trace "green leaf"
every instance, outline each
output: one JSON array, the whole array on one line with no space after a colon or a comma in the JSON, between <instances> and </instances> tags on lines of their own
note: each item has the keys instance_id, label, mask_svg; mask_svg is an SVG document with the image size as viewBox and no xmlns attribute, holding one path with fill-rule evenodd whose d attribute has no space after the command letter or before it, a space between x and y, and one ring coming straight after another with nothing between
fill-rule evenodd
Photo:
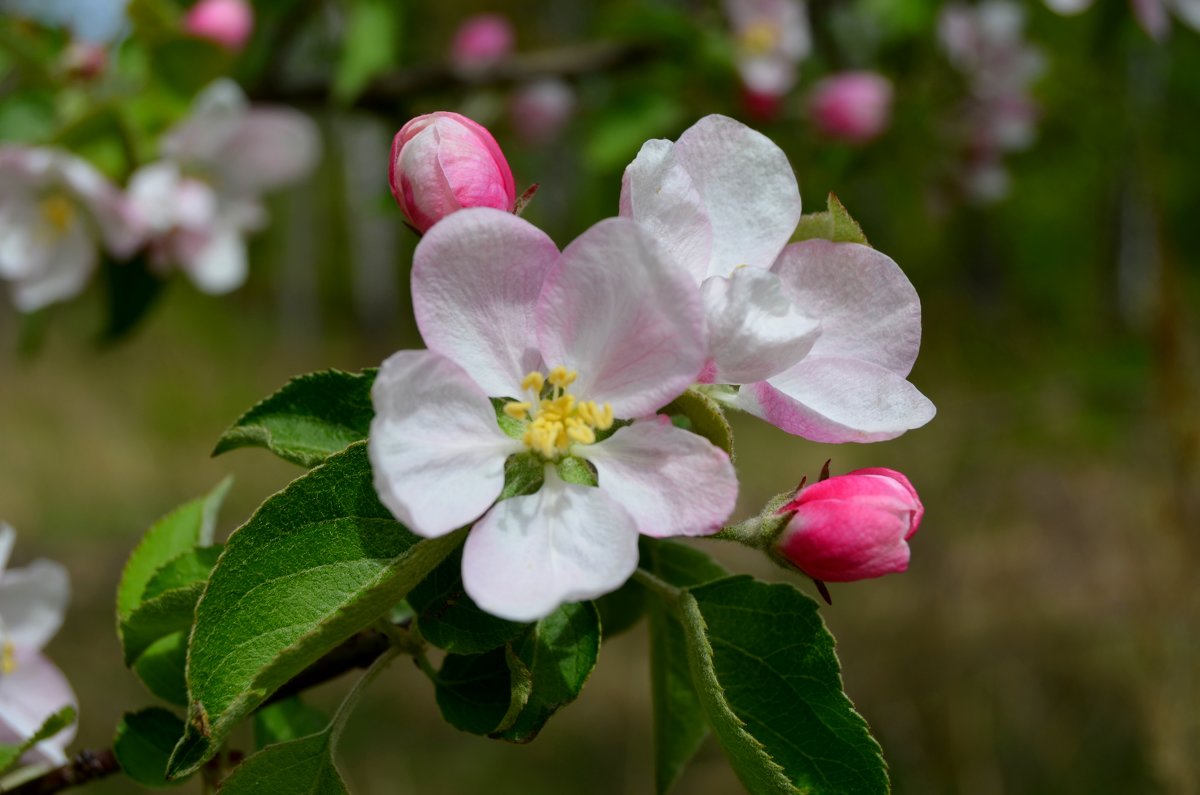
<instances>
[{"instance_id":1,"label":"green leaf","mask_svg":"<svg viewBox=\"0 0 1200 795\"><path fill-rule=\"evenodd\" d=\"M216 79L227 73L235 58L233 54L218 44L207 39L187 37L174 37L150 44L150 53L155 76L165 85L181 95L192 96Z\"/></svg>"},{"instance_id":2,"label":"green leaf","mask_svg":"<svg viewBox=\"0 0 1200 795\"><path fill-rule=\"evenodd\" d=\"M678 607L686 634L693 678L706 714L742 783L753 793L888 793L889 785L881 749L844 693L833 640L819 616L816 604L790 585L761 583L747 576L737 576L691 588L683 594Z\"/></svg>"},{"instance_id":3,"label":"green leaf","mask_svg":"<svg viewBox=\"0 0 1200 795\"><path fill-rule=\"evenodd\" d=\"M187 551L169 561L157 570L145 587L143 600L151 600L167 591L206 581L224 546L218 544L210 547L198 547Z\"/></svg>"},{"instance_id":4,"label":"green leaf","mask_svg":"<svg viewBox=\"0 0 1200 795\"><path fill-rule=\"evenodd\" d=\"M185 677L188 631L179 631L164 636L150 644L132 664L132 669L152 694L176 706L185 707L188 703Z\"/></svg>"},{"instance_id":5,"label":"green leaf","mask_svg":"<svg viewBox=\"0 0 1200 795\"><path fill-rule=\"evenodd\" d=\"M421 540L399 524L377 499L364 441L334 456L266 501L246 523L231 535L198 604L187 664L189 711L185 736L172 756L170 774L174 777L192 772L215 753L234 725L264 701L270 694L351 635L383 616L463 541L464 530L435 539Z\"/></svg>"},{"instance_id":6,"label":"green leaf","mask_svg":"<svg viewBox=\"0 0 1200 795\"><path fill-rule=\"evenodd\" d=\"M502 647L484 653L467 655L447 654L435 682L437 704L445 720L459 730L482 735L489 734L502 724L509 711L512 695L511 676L506 656L506 648Z\"/></svg>"},{"instance_id":7,"label":"green leaf","mask_svg":"<svg viewBox=\"0 0 1200 795\"><path fill-rule=\"evenodd\" d=\"M733 432L720 405L709 396L694 388L690 388L665 407L661 411L669 416L680 415L687 418L690 430L702 436L727 453L733 461L734 454Z\"/></svg>"},{"instance_id":8,"label":"green leaf","mask_svg":"<svg viewBox=\"0 0 1200 795\"><path fill-rule=\"evenodd\" d=\"M117 613L120 620L126 619L141 602L146 587L160 567L197 546L211 544L218 510L232 483L231 477L224 480L208 494L179 507L153 525L129 557L118 586L117 601Z\"/></svg>"},{"instance_id":9,"label":"green leaf","mask_svg":"<svg viewBox=\"0 0 1200 795\"><path fill-rule=\"evenodd\" d=\"M111 344L120 341L136 328L153 307L163 292L166 283L161 276L152 271L145 256L138 256L126 261L105 260L102 267L104 284L106 289L106 315L104 328L100 335L100 343Z\"/></svg>"},{"instance_id":10,"label":"green leaf","mask_svg":"<svg viewBox=\"0 0 1200 795\"><path fill-rule=\"evenodd\" d=\"M422 636L433 645L455 654L478 654L501 646L521 633L527 625L498 618L478 608L465 591L461 579L461 548L452 553L424 580L409 593L408 602L416 612L417 626Z\"/></svg>"},{"instance_id":11,"label":"green leaf","mask_svg":"<svg viewBox=\"0 0 1200 795\"><path fill-rule=\"evenodd\" d=\"M4 774L17 765L21 757L38 743L53 737L76 722L77 716L75 708L71 706L66 706L46 718L38 730L18 744L0 744L0 774Z\"/></svg>"},{"instance_id":12,"label":"green leaf","mask_svg":"<svg viewBox=\"0 0 1200 795\"><path fill-rule=\"evenodd\" d=\"M660 795L670 790L685 766L699 748L709 731L704 711L694 686L684 628L673 614L670 605L651 597L647 608L650 630L650 655L656 792ZM726 572L704 553L678 543L642 538L640 566L675 587L696 585L726 576Z\"/></svg>"},{"instance_id":13,"label":"green leaf","mask_svg":"<svg viewBox=\"0 0 1200 795\"><path fill-rule=\"evenodd\" d=\"M265 707L255 712L253 724L256 747L260 749L268 745L294 740L323 731L329 724L329 719L319 710L305 703L296 695Z\"/></svg>"},{"instance_id":14,"label":"green leaf","mask_svg":"<svg viewBox=\"0 0 1200 795\"><path fill-rule=\"evenodd\" d=\"M178 785L183 781L170 781L164 776L172 749L184 733L184 722L175 714L162 708L147 708L134 713L126 713L119 724L113 747L113 751L124 773L135 782L147 787L160 788Z\"/></svg>"},{"instance_id":15,"label":"green leaf","mask_svg":"<svg viewBox=\"0 0 1200 795\"><path fill-rule=\"evenodd\" d=\"M213 456L246 446L262 447L291 462L306 467L313 467L353 443L366 438L374 412L370 392L377 371L370 369L357 374L331 370L302 375L291 380L281 389L246 412L222 435L213 452Z\"/></svg>"},{"instance_id":16,"label":"green leaf","mask_svg":"<svg viewBox=\"0 0 1200 795\"><path fill-rule=\"evenodd\" d=\"M647 602L645 590L639 583L632 579L618 590L602 596L594 602L599 612L603 637L607 639L620 634L632 628L646 613Z\"/></svg>"},{"instance_id":17,"label":"green leaf","mask_svg":"<svg viewBox=\"0 0 1200 795\"><path fill-rule=\"evenodd\" d=\"M849 242L870 245L861 228L835 194L829 193L827 200L827 211L812 213L803 215L792 238L793 242L814 239L823 239L835 242Z\"/></svg>"},{"instance_id":18,"label":"green leaf","mask_svg":"<svg viewBox=\"0 0 1200 795\"><path fill-rule=\"evenodd\" d=\"M399 53L399 34L402 22L402 4L389 0L354 0L350 7L341 58L336 71L332 95L341 102L349 102L355 99L373 77L397 62Z\"/></svg>"},{"instance_id":19,"label":"green leaf","mask_svg":"<svg viewBox=\"0 0 1200 795\"><path fill-rule=\"evenodd\" d=\"M152 644L175 633L188 631L192 626L195 607L203 590L203 583L194 583L188 586L169 590L143 603L125 620L119 624L126 666L132 667Z\"/></svg>"}]
</instances>

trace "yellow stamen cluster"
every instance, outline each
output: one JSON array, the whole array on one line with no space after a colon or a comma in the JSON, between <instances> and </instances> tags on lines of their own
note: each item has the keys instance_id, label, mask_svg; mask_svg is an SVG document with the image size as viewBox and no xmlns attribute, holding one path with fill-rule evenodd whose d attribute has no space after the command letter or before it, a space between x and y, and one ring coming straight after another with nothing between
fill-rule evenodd
<instances>
[{"instance_id":1,"label":"yellow stamen cluster","mask_svg":"<svg viewBox=\"0 0 1200 795\"><path fill-rule=\"evenodd\" d=\"M17 668L15 657L15 650L12 642L5 640L0 653L0 674L5 675L13 673Z\"/></svg>"},{"instance_id":2,"label":"yellow stamen cluster","mask_svg":"<svg viewBox=\"0 0 1200 795\"><path fill-rule=\"evenodd\" d=\"M532 401L510 402L504 408L505 413L514 419L528 421L522 440L530 448L551 461L568 450L571 443L590 444L596 441L595 431L611 429L614 419L611 405L606 403L602 407L591 401L578 401L567 389L577 378L577 372L558 366L545 375L536 371L528 374L522 381L521 387L532 394ZM547 383L551 386L547 395L543 396Z\"/></svg>"},{"instance_id":3,"label":"yellow stamen cluster","mask_svg":"<svg viewBox=\"0 0 1200 795\"><path fill-rule=\"evenodd\" d=\"M748 54L756 56L766 55L773 51L778 44L779 34L778 28L770 22L763 21L752 24L743 29L739 38L741 48Z\"/></svg>"},{"instance_id":4,"label":"yellow stamen cluster","mask_svg":"<svg viewBox=\"0 0 1200 795\"><path fill-rule=\"evenodd\" d=\"M76 211L72 202L66 197L60 193L52 193L40 201L39 208L43 217L55 231L60 233L66 231L73 220Z\"/></svg>"}]
</instances>

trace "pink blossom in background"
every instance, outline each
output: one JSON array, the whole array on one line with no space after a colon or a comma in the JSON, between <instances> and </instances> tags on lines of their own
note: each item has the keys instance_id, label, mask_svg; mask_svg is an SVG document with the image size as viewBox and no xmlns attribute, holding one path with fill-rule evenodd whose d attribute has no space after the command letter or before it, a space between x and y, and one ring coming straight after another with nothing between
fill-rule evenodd
<instances>
[{"instance_id":1,"label":"pink blossom in background","mask_svg":"<svg viewBox=\"0 0 1200 795\"><path fill-rule=\"evenodd\" d=\"M186 32L195 37L211 40L232 51L240 51L249 39L253 31L255 22L253 9L247 0L200 0L186 12L182 26Z\"/></svg>"},{"instance_id":2,"label":"pink blossom in background","mask_svg":"<svg viewBox=\"0 0 1200 795\"><path fill-rule=\"evenodd\" d=\"M394 138L389 165L389 181L393 195L405 216L415 229L423 233L444 217L463 208L488 207L512 212L516 199L515 183L510 167L498 144L487 129L470 119L457 113L439 111L412 119L404 125Z\"/></svg>"},{"instance_id":3,"label":"pink blossom in background","mask_svg":"<svg viewBox=\"0 0 1200 795\"><path fill-rule=\"evenodd\" d=\"M465 69L476 69L488 66L505 58L512 53L515 43L515 33L512 25L508 18L499 14L479 14L470 17L461 24L454 36L451 48L451 62L458 67Z\"/></svg>"},{"instance_id":4,"label":"pink blossom in background","mask_svg":"<svg viewBox=\"0 0 1200 795\"><path fill-rule=\"evenodd\" d=\"M792 89L797 81L798 64L812 52L811 34L804 3L800 0L724 0L723 6L734 36L736 65L744 86L753 94L780 97Z\"/></svg>"},{"instance_id":5,"label":"pink blossom in background","mask_svg":"<svg viewBox=\"0 0 1200 795\"><path fill-rule=\"evenodd\" d=\"M510 121L515 132L526 142L538 144L547 142L557 137L569 122L576 105L575 91L563 80L552 78L546 78L521 86L515 90L510 100L509 109Z\"/></svg>"},{"instance_id":6,"label":"pink blossom in background","mask_svg":"<svg viewBox=\"0 0 1200 795\"><path fill-rule=\"evenodd\" d=\"M832 582L848 582L902 572L907 569L910 555L908 540L918 529L924 510L916 491L902 473L882 468L869 468L830 478L801 488L794 499L779 510L796 512L776 541L776 553L816 580Z\"/></svg>"},{"instance_id":7,"label":"pink blossom in background","mask_svg":"<svg viewBox=\"0 0 1200 795\"><path fill-rule=\"evenodd\" d=\"M825 78L815 85L809 96L809 113L816 127L827 137L850 142L864 142L879 136L889 125L893 90L890 81L881 75L871 72L845 72Z\"/></svg>"},{"instance_id":8,"label":"pink blossom in background","mask_svg":"<svg viewBox=\"0 0 1200 795\"><path fill-rule=\"evenodd\" d=\"M783 95L753 91L743 85L740 96L741 100L741 105L745 112L751 119L761 122L768 122L776 120L779 116L783 108Z\"/></svg>"},{"instance_id":9,"label":"pink blossom in background","mask_svg":"<svg viewBox=\"0 0 1200 795\"><path fill-rule=\"evenodd\" d=\"M73 41L64 51L61 62L64 70L71 76L86 80L92 80L103 74L108 67L109 60L107 48L101 44L83 41Z\"/></svg>"}]
</instances>

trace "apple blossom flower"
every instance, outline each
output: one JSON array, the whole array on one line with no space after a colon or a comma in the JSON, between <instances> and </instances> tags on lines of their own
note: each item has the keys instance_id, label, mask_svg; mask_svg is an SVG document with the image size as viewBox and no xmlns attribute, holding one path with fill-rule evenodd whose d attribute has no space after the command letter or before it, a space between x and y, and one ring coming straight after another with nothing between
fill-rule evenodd
<instances>
[{"instance_id":1,"label":"apple blossom flower","mask_svg":"<svg viewBox=\"0 0 1200 795\"><path fill-rule=\"evenodd\" d=\"M198 38L208 39L233 52L241 51L252 34L254 26L254 8L245 0L201 0L189 9L183 20L183 28L185 32Z\"/></svg>"},{"instance_id":2,"label":"apple blossom flower","mask_svg":"<svg viewBox=\"0 0 1200 795\"><path fill-rule=\"evenodd\" d=\"M99 250L102 246L117 258L129 257L141 243L142 231L133 210L119 190L88 163L62 150L11 145L0 147L0 279L11 281L13 302L21 312L32 312L81 293L98 262Z\"/></svg>"},{"instance_id":3,"label":"apple blossom flower","mask_svg":"<svg viewBox=\"0 0 1200 795\"><path fill-rule=\"evenodd\" d=\"M509 115L513 129L526 142L536 144L548 142L558 136L569 121L574 110L576 102L575 92L566 82L556 78L545 78L523 85L515 90L509 102Z\"/></svg>"},{"instance_id":4,"label":"apple blossom flower","mask_svg":"<svg viewBox=\"0 0 1200 795\"><path fill-rule=\"evenodd\" d=\"M637 536L705 535L717 531L734 507L737 485L729 456L702 437L656 420L654 413L693 383L705 359L701 297L685 273L664 263L653 239L628 219L606 219L586 231L561 253L547 235L515 215L490 208L471 208L449 215L426 234L415 251L411 280L415 316L428 350L399 351L383 363L372 390L375 413L367 443L377 492L383 504L414 533L432 538L472 524L463 552L462 573L465 590L482 609L510 620L527 621L543 617L565 602L594 598L617 589L637 568ZM519 455L544 471L544 482L535 493L500 500L508 458ZM591 471L596 485L585 485L570 474L573 465Z\"/></svg>"},{"instance_id":5,"label":"apple blossom flower","mask_svg":"<svg viewBox=\"0 0 1200 795\"><path fill-rule=\"evenodd\" d=\"M475 70L488 67L510 55L514 49L515 35L512 25L508 18L500 14L476 14L466 19L457 30L452 41L450 56L453 64L461 70Z\"/></svg>"},{"instance_id":6,"label":"apple blossom flower","mask_svg":"<svg viewBox=\"0 0 1200 795\"><path fill-rule=\"evenodd\" d=\"M753 94L769 97L783 97L796 83L798 65L812 50L811 36L804 3L800 0L724 0L724 9L734 32L737 68L746 89Z\"/></svg>"},{"instance_id":7,"label":"apple blossom flower","mask_svg":"<svg viewBox=\"0 0 1200 795\"><path fill-rule=\"evenodd\" d=\"M236 84L222 79L200 94L191 115L168 133L159 144L165 159L141 167L130 179L128 195L150 229L149 251L152 264L161 269L177 264L202 292L219 293L229 292L244 283L248 270L245 236L265 226L266 216L260 194L301 180L313 170L319 155L319 138L314 124L304 115L288 109L251 107Z\"/></svg>"},{"instance_id":8,"label":"apple blossom flower","mask_svg":"<svg viewBox=\"0 0 1200 795\"><path fill-rule=\"evenodd\" d=\"M713 397L761 417L784 430L818 442L866 442L890 439L928 422L934 416L934 405L906 380L918 352L920 340L920 304L914 288L893 260L868 246L815 239L788 245L802 212L798 186L785 154L765 136L725 116L706 116L682 134L677 142L651 139L625 171L619 213L638 222L662 244L671 261L702 288L710 347L702 381L741 387L737 391L713 390Z\"/></svg>"},{"instance_id":9,"label":"apple blossom flower","mask_svg":"<svg viewBox=\"0 0 1200 795\"><path fill-rule=\"evenodd\" d=\"M902 572L908 568L910 552L907 542L918 529L924 510L916 491L903 474L887 468L867 468L823 480L801 488L793 500L780 509L780 513L795 512L775 542L774 553L817 580L829 582L848 582Z\"/></svg>"},{"instance_id":10,"label":"apple blossom flower","mask_svg":"<svg viewBox=\"0 0 1200 795\"><path fill-rule=\"evenodd\" d=\"M1131 9L1138 24L1149 36L1157 41L1161 41L1165 39L1170 30L1170 11L1192 30L1200 30L1200 0L1130 0ZM1093 0L1045 0L1045 5L1057 14L1069 16L1080 13L1091 7Z\"/></svg>"},{"instance_id":11,"label":"apple blossom flower","mask_svg":"<svg viewBox=\"0 0 1200 795\"><path fill-rule=\"evenodd\" d=\"M467 117L451 112L440 111L410 119L394 137L389 165L389 181L392 192L404 215L417 231L423 233L447 215L467 207L489 207L512 212L516 199L515 182L509 165L498 144L487 129Z\"/></svg>"},{"instance_id":12,"label":"apple blossom flower","mask_svg":"<svg viewBox=\"0 0 1200 795\"><path fill-rule=\"evenodd\" d=\"M816 84L809 95L809 107L811 118L820 132L830 138L852 142L864 142L876 137L886 129L889 122L893 91L890 81L881 75L871 72L844 72L827 77Z\"/></svg>"},{"instance_id":13,"label":"apple blossom flower","mask_svg":"<svg viewBox=\"0 0 1200 795\"><path fill-rule=\"evenodd\" d=\"M61 67L68 76L85 80L91 80L99 77L107 70L109 62L108 52L105 46L96 43L83 41L73 41L64 51L60 61Z\"/></svg>"},{"instance_id":14,"label":"apple blossom flower","mask_svg":"<svg viewBox=\"0 0 1200 795\"><path fill-rule=\"evenodd\" d=\"M5 570L15 539L15 532L8 524L0 523L0 744L18 744L32 736L50 716L67 706L78 706L75 694L61 671L40 651L61 627L70 592L68 573L59 563L38 559L25 568ZM36 744L24 757L27 762L55 766L67 763L65 749L75 737L74 724L57 734Z\"/></svg>"}]
</instances>

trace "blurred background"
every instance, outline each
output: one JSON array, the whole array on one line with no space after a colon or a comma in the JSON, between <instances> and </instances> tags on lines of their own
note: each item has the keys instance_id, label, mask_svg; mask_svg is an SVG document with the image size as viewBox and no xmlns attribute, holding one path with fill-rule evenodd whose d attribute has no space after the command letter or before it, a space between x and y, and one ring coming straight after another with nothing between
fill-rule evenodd
<instances>
[{"instance_id":1,"label":"blurred background","mask_svg":"<svg viewBox=\"0 0 1200 795\"><path fill-rule=\"evenodd\" d=\"M249 281L231 295L204 295L178 276L167 281L136 326L119 340L99 342L110 300L98 283L78 298L28 316L0 305L0 516L19 531L15 563L51 556L70 567L75 595L65 627L48 649L82 696L79 748L106 746L121 712L154 700L122 666L111 607L122 561L153 520L232 473L236 479L219 524L228 533L300 471L257 449L209 458L221 430L259 399L302 371L372 367L396 349L420 346L406 290L415 235L405 227L386 184L390 137L413 114L455 109L490 127L508 156L521 189L541 185L525 216L562 244L617 209L621 172L647 138L674 138L703 114L725 112L759 128L789 153L808 212L835 191L874 244L904 267L924 302L924 345L911 380L939 406L935 421L890 443L831 447L786 436L749 417L735 417L744 514L832 461L833 472L888 465L909 474L928 508L907 574L832 588L833 605L821 609L838 642L847 690L883 745L897 793L1190 793L1200 791L1200 337L1200 36L1195 2L935 4L925 0L685 1L579 3L350 0L257 0L253 34L238 55L211 67L198 57L171 91L181 109L207 69L232 73L254 101L290 104L318 123L324 153L310 178L268 198L271 225L251 239ZM652 793L647 644L644 625L607 643L584 694L527 747L510 746L457 732L441 721L428 682L403 659L384 676L349 724L341 765L355 793ZM30 3L1 2L0 140L41 144L87 103L127 101L107 78L28 80L29 58L54 59L87 34L75 21L31 19ZM741 791L718 748L706 744L675 790L703 795ZM147 5L134 0L118 36L101 38L113 75L135 74ZM753 555L713 542L702 545L732 568L771 579L799 580ZM483 12L503 15L487 49L454 44L464 22ZM887 89L846 89L822 80L869 71ZM84 149L115 180L124 176L102 140ZM348 680L315 691L315 703L333 706ZM119 777L92 789L100 794L138 791Z\"/></svg>"}]
</instances>

